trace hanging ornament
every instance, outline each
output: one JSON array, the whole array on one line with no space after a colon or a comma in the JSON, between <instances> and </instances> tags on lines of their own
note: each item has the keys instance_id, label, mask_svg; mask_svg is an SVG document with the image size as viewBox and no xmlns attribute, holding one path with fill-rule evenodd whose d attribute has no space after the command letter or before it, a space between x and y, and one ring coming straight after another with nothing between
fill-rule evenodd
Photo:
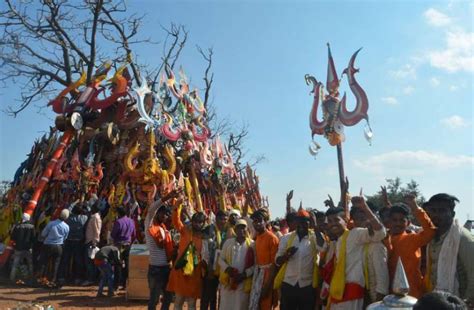
<instances>
[{"instance_id":1,"label":"hanging ornament","mask_svg":"<svg viewBox=\"0 0 474 310\"><path fill-rule=\"evenodd\" d=\"M312 156L316 158L316 157L318 154L321 147L317 142L313 140L310 144L309 147L309 151Z\"/></svg>"},{"instance_id":2,"label":"hanging ornament","mask_svg":"<svg viewBox=\"0 0 474 310\"><path fill-rule=\"evenodd\" d=\"M368 141L369 145L372 145L373 132L372 131L369 123L368 122L364 128L364 135L366 140Z\"/></svg>"}]
</instances>

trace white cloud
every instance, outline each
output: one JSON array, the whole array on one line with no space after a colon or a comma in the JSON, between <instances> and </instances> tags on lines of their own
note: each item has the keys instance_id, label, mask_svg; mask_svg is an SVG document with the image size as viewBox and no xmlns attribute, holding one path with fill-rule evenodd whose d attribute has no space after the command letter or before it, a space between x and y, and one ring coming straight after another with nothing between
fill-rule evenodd
<instances>
[{"instance_id":1,"label":"white cloud","mask_svg":"<svg viewBox=\"0 0 474 310\"><path fill-rule=\"evenodd\" d=\"M394 97L382 97L381 100L383 102L390 105L396 105L398 104L398 100Z\"/></svg>"},{"instance_id":2,"label":"white cloud","mask_svg":"<svg viewBox=\"0 0 474 310\"><path fill-rule=\"evenodd\" d=\"M429 8L429 9L425 11L423 15L428 23L429 24L433 26L440 27L445 26L451 23L451 19L448 16L441 12L433 8Z\"/></svg>"},{"instance_id":3,"label":"white cloud","mask_svg":"<svg viewBox=\"0 0 474 310\"><path fill-rule=\"evenodd\" d=\"M431 86L436 87L440 85L440 80L438 78L434 77L433 76L430 80L430 82Z\"/></svg>"},{"instance_id":4,"label":"white cloud","mask_svg":"<svg viewBox=\"0 0 474 310\"><path fill-rule=\"evenodd\" d=\"M415 90L415 88L411 86L408 86L406 87L402 90L403 94L407 95L411 95Z\"/></svg>"},{"instance_id":5,"label":"white cloud","mask_svg":"<svg viewBox=\"0 0 474 310\"><path fill-rule=\"evenodd\" d=\"M465 119L458 115L455 115L448 117L441 120L440 122L446 127L452 130L454 130L466 127L468 126L468 123Z\"/></svg>"},{"instance_id":6,"label":"white cloud","mask_svg":"<svg viewBox=\"0 0 474 310\"><path fill-rule=\"evenodd\" d=\"M397 70L393 70L388 73L394 78L399 79L404 79L408 78L412 79L416 79L416 70L414 66L410 64L405 64L403 67Z\"/></svg>"},{"instance_id":7,"label":"white cloud","mask_svg":"<svg viewBox=\"0 0 474 310\"><path fill-rule=\"evenodd\" d=\"M472 168L474 165L474 156L458 155L450 156L442 153L432 152L420 150L421 151L393 151L373 156L359 160L354 160L355 166L373 174L386 176L389 175L410 175L410 176L423 174L429 170L443 170L467 166Z\"/></svg>"},{"instance_id":8,"label":"white cloud","mask_svg":"<svg viewBox=\"0 0 474 310\"><path fill-rule=\"evenodd\" d=\"M458 86L452 85L449 87L449 90L453 92L458 90L460 88Z\"/></svg>"},{"instance_id":9,"label":"white cloud","mask_svg":"<svg viewBox=\"0 0 474 310\"><path fill-rule=\"evenodd\" d=\"M443 49L428 52L427 57L431 65L436 68L445 70L449 72L465 71L470 72L474 72L474 32L469 32L459 29L446 32L445 42L446 40L446 45Z\"/></svg>"}]
</instances>

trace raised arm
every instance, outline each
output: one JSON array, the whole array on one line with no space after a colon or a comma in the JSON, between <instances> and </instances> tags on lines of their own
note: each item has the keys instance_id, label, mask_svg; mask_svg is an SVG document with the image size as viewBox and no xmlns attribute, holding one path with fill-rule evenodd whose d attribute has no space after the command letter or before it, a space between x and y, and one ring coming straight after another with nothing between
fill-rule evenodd
<instances>
[{"instance_id":1,"label":"raised arm","mask_svg":"<svg viewBox=\"0 0 474 310\"><path fill-rule=\"evenodd\" d=\"M386 186L381 186L381 192L382 200L384 207L391 207L391 203L388 197L387 189Z\"/></svg>"},{"instance_id":2,"label":"raised arm","mask_svg":"<svg viewBox=\"0 0 474 310\"><path fill-rule=\"evenodd\" d=\"M291 192L287 193L286 198L286 214L288 214L292 212L293 211L291 205L291 200L293 196L293 190L291 190L289 191Z\"/></svg>"},{"instance_id":3,"label":"raised arm","mask_svg":"<svg viewBox=\"0 0 474 310\"><path fill-rule=\"evenodd\" d=\"M423 230L413 235L413 242L416 242L419 247L423 246L429 243L434 236L436 229L434 225L425 211L418 206L416 200L416 196L412 194L408 194L405 198L406 203L409 207L412 213L416 218L420 224L422 226Z\"/></svg>"},{"instance_id":4,"label":"raised arm","mask_svg":"<svg viewBox=\"0 0 474 310\"><path fill-rule=\"evenodd\" d=\"M363 211L371 226L374 231L373 235L369 234L369 230L365 228L353 229L357 234L356 242L360 243L364 243L380 241L385 237L386 233L383 225L373 213L368 206L365 200L362 196L356 196L351 199L353 207L359 208Z\"/></svg>"},{"instance_id":5,"label":"raised arm","mask_svg":"<svg viewBox=\"0 0 474 310\"><path fill-rule=\"evenodd\" d=\"M173 208L172 215L172 223L175 229L181 232L185 227L181 220L181 215L182 207L181 203Z\"/></svg>"},{"instance_id":6,"label":"raised arm","mask_svg":"<svg viewBox=\"0 0 474 310\"><path fill-rule=\"evenodd\" d=\"M152 203L148 209L147 216L146 214L145 221L145 228L148 229L152 224L153 223L152 220L154 218L157 211L162 202L162 200L160 199Z\"/></svg>"}]
</instances>

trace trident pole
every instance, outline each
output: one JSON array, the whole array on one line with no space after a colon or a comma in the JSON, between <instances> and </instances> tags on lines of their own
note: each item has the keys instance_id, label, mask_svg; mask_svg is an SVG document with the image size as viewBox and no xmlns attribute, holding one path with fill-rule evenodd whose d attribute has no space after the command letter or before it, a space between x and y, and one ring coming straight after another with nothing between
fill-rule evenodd
<instances>
[{"instance_id":1,"label":"trident pole","mask_svg":"<svg viewBox=\"0 0 474 310\"><path fill-rule=\"evenodd\" d=\"M337 146L337 153L338 163L339 173L340 189L341 193L340 198L341 196L340 201L346 213L346 216L349 216L347 205L346 190L347 192L345 181L345 176L343 160L342 146L342 142L340 142Z\"/></svg>"}]
</instances>

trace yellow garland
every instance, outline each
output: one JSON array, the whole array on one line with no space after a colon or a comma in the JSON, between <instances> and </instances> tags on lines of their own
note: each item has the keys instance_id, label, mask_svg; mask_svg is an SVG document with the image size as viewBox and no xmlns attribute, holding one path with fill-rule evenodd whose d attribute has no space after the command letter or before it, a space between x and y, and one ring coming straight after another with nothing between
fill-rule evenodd
<instances>
[{"instance_id":1,"label":"yellow garland","mask_svg":"<svg viewBox=\"0 0 474 310\"><path fill-rule=\"evenodd\" d=\"M222 285L227 286L231 285L230 284L230 279L229 275L224 271L226 270L220 270L219 277L219 281ZM251 291L252 281L252 277L247 277L244 281L244 292L248 293ZM225 258L227 263L230 265L232 264L232 255L231 251L228 251ZM246 237L245 242L248 248L248 250L250 249L250 245L251 239ZM245 274L245 269L244 272Z\"/></svg>"},{"instance_id":2,"label":"yellow garland","mask_svg":"<svg viewBox=\"0 0 474 310\"><path fill-rule=\"evenodd\" d=\"M280 289L281 286L283 282L285 275L288 262L285 262L280 268L274 280L274 284L273 287L275 290ZM296 232L293 232L291 236L289 237L285 250L288 250L292 245L296 236Z\"/></svg>"},{"instance_id":3,"label":"yellow garland","mask_svg":"<svg viewBox=\"0 0 474 310\"><path fill-rule=\"evenodd\" d=\"M188 177L183 177L184 179L185 185L185 189L186 195L188 198L189 205L193 206L192 187L190 181Z\"/></svg>"},{"instance_id":4,"label":"yellow garland","mask_svg":"<svg viewBox=\"0 0 474 310\"><path fill-rule=\"evenodd\" d=\"M330 283L330 293L329 291L331 297L337 300L341 300L343 298L345 286L345 276L346 258L347 238L349 234L349 230L346 230L341 237L341 245L339 253L339 257L337 259L335 270Z\"/></svg>"},{"instance_id":5,"label":"yellow garland","mask_svg":"<svg viewBox=\"0 0 474 310\"><path fill-rule=\"evenodd\" d=\"M313 255L313 266L312 283L312 287L314 288L318 287L319 283L319 264L317 250L315 242L311 235L308 235L311 244ZM287 265L286 261L281 267L278 272L274 280L274 289L279 289L283 282L285 276ZM286 250L290 248L292 245L296 236L296 232L293 232L289 238L288 242L286 246Z\"/></svg>"}]
</instances>

